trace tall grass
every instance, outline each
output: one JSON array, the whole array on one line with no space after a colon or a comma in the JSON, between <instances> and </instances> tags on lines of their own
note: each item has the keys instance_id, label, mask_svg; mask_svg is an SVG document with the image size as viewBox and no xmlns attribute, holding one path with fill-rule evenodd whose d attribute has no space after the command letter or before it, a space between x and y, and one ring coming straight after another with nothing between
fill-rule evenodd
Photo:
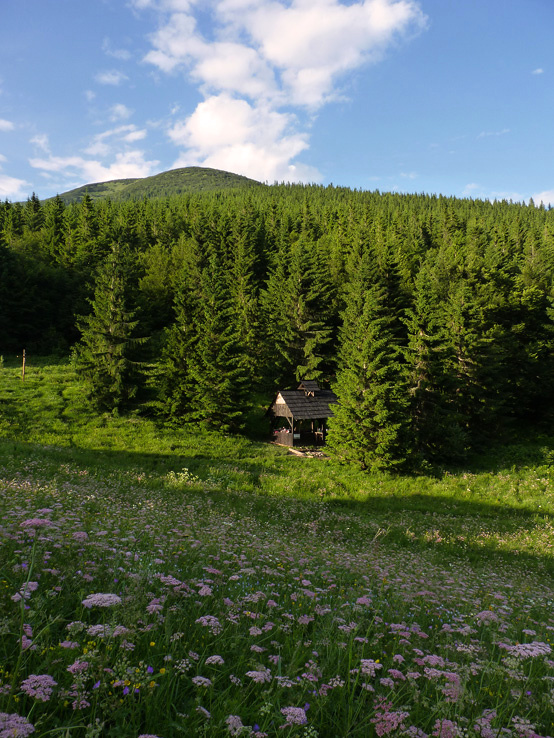
<instances>
[{"instance_id":1,"label":"tall grass","mask_svg":"<svg viewBox=\"0 0 554 738\"><path fill-rule=\"evenodd\" d=\"M0 735L105 736L297 736L331 738L374 735L520 737L554 735L552 531L553 499L548 439L541 439L523 455L535 462L489 472L468 471L416 478L367 475L329 459L298 459L271 445L189 429L166 429L140 417L94 417L81 402L76 379L65 364L29 366L25 382L7 360L0 376Z\"/></svg>"}]
</instances>

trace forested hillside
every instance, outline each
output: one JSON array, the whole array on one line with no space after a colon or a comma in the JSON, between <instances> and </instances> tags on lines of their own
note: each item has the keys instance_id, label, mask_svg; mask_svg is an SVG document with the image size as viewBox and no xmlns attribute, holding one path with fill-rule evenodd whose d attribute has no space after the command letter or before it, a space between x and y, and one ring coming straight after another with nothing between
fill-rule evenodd
<instances>
[{"instance_id":1,"label":"forested hillside","mask_svg":"<svg viewBox=\"0 0 554 738\"><path fill-rule=\"evenodd\" d=\"M220 170L203 167L185 167L164 172L146 178L122 179L85 185L58 195L65 204L80 202L86 194L93 200L109 198L113 201L136 200L155 197L165 197L190 192L203 192L235 188L256 187L263 187L261 183L243 176Z\"/></svg>"},{"instance_id":2,"label":"forested hillside","mask_svg":"<svg viewBox=\"0 0 554 738\"><path fill-rule=\"evenodd\" d=\"M464 458L469 450L532 422L550 421L554 400L554 321L552 283L554 268L554 213L541 207L416 195L383 194L320 186L274 185L120 202L90 198L66 206L60 197L41 203L35 195L24 204L0 203L0 353L70 353L89 385L91 400L101 412L139 408L175 422L205 422L227 431L239 431L255 394L270 398L276 387L289 387L302 377L329 383L340 399L328 440L338 454L367 468L393 467Z\"/></svg>"}]
</instances>

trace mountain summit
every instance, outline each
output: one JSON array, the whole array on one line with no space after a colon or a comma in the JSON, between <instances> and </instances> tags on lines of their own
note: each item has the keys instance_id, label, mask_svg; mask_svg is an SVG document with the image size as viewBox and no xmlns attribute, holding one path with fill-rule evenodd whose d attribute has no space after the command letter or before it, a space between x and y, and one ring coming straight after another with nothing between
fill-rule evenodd
<instances>
[{"instance_id":1,"label":"mountain summit","mask_svg":"<svg viewBox=\"0 0 554 738\"><path fill-rule=\"evenodd\" d=\"M67 204L80 201L86 192L92 199L110 199L115 201L132 200L160 197L192 192L223 190L250 187L263 187L262 183L244 176L216 169L200 167L185 167L164 172L145 178L124 179L88 184L61 194L61 199Z\"/></svg>"}]
</instances>

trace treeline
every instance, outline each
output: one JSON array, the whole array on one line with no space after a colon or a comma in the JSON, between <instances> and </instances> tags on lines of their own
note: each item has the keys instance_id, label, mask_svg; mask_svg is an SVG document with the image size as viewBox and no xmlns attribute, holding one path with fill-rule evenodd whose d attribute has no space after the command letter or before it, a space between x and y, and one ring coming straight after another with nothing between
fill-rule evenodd
<instances>
[{"instance_id":1,"label":"treeline","mask_svg":"<svg viewBox=\"0 0 554 738\"><path fill-rule=\"evenodd\" d=\"M252 397L292 385L301 378L317 379L333 388L340 399L328 440L341 456L371 468L461 459L472 449L530 422L550 421L554 404L554 212L539 206L416 195L379 194L332 187L279 185L118 203L89 199L67 206L58 198L42 203L34 195L24 204L0 203L0 351L71 352L99 411L139 406L175 422L205 422L225 430L241 430Z\"/></svg>"}]
</instances>

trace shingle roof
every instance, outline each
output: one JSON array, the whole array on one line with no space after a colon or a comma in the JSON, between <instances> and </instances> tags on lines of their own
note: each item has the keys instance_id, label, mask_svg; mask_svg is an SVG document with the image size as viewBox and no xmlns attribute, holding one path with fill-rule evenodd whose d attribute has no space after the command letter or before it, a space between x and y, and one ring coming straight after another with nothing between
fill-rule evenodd
<instances>
[{"instance_id":1,"label":"shingle roof","mask_svg":"<svg viewBox=\"0 0 554 738\"><path fill-rule=\"evenodd\" d=\"M315 394L311 395L306 394L305 389L290 390L286 390L279 392L276 399L270 407L270 412L278 416L292 416L296 419L300 420L305 419L319 419L331 417L333 413L330 406L337 402L337 397L332 391L319 389L316 382L305 382L300 385ZM315 385L314 389L305 385Z\"/></svg>"},{"instance_id":2,"label":"shingle roof","mask_svg":"<svg viewBox=\"0 0 554 738\"><path fill-rule=\"evenodd\" d=\"M300 384L297 390L317 391L319 390L319 386L316 380L303 380Z\"/></svg>"}]
</instances>

